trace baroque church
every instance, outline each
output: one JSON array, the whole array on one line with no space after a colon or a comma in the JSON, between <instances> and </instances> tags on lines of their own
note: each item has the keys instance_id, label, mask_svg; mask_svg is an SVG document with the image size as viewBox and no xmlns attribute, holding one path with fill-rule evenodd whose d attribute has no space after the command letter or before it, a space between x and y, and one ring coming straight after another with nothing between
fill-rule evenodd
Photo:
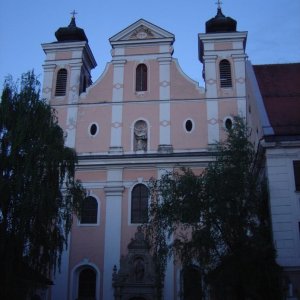
<instances>
[{"instance_id":1,"label":"baroque church","mask_svg":"<svg viewBox=\"0 0 300 300\"><path fill-rule=\"evenodd\" d=\"M148 181L152 178L159 178L165 172L177 167L188 167L199 173L214 159L214 144L225 138L225 128L230 128L236 115L246 118L248 124L252 129L251 137L257 148L263 153L270 190L270 206L274 242L278 255L277 260L288 276L288 299L295 299L300 290L300 118L299 64L252 66L245 52L247 37L247 31L237 31L237 21L224 15L219 6L216 16L206 22L206 31L198 34L199 54L199 70L203 69L204 87L186 75L173 55L175 36L168 31L144 19L138 20L109 39L112 57L100 78L92 82L91 71L97 64L83 29L77 27L74 15L68 26L59 28L55 33L56 41L42 44L45 53L43 95L56 111L60 126L64 129L66 146L76 149L78 156L77 175L87 192L80 219L75 217L69 240L69 247L63 254L61 272L54 275L54 284L42 298L60 300L90 299L99 300L145 300L156 299L155 275L151 255L140 225L147 221L149 202ZM186 291L189 283L181 267L169 260L164 286L164 299L210 299L208 295L201 294L201 279L196 270L189 270L199 298L190 298Z\"/></svg>"}]
</instances>

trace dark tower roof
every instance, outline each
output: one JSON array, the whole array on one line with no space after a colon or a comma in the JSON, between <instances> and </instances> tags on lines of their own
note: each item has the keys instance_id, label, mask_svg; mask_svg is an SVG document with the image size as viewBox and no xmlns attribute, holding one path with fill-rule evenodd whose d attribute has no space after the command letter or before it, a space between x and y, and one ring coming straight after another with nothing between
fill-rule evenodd
<instances>
[{"instance_id":1,"label":"dark tower roof","mask_svg":"<svg viewBox=\"0 0 300 300\"><path fill-rule=\"evenodd\" d=\"M88 42L88 40L83 29L76 26L75 17L73 16L69 25L67 26L69 27L61 27L55 32L55 36L56 36L58 42L80 41L84 41Z\"/></svg>"},{"instance_id":2,"label":"dark tower roof","mask_svg":"<svg viewBox=\"0 0 300 300\"><path fill-rule=\"evenodd\" d=\"M206 22L206 33L213 33L232 32L236 32L236 28L237 24L236 20L233 19L229 17L226 17L224 16L220 7L218 7L217 14L214 18L212 18Z\"/></svg>"}]
</instances>

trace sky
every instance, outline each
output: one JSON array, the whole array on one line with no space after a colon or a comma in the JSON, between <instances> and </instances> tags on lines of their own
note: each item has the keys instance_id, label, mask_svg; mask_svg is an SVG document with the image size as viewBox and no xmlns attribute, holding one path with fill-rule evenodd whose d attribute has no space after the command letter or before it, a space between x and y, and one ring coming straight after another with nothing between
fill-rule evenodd
<instances>
[{"instance_id":1,"label":"sky","mask_svg":"<svg viewBox=\"0 0 300 300\"><path fill-rule=\"evenodd\" d=\"M84 29L89 41L90 46L98 65L92 73L94 83L104 70L106 63L111 60L109 38L141 18L161 27L175 35L174 52L173 57L177 58L184 72L203 86L201 73L202 65L198 59L198 33L205 33L205 22L216 15L217 9L216 0L153 0L149 1L131 0L47 0L12 0L6 1L0 0L0 88L2 88L5 77L10 74L15 80L20 78L21 74L33 69L42 83L43 77L43 63L45 56L40 44L57 41L54 34L59 27L69 26L72 10L77 11L76 20L77 26ZM225 16L229 16L237 21L237 31L248 31L246 53L253 64L270 64L300 62L300 0L222 0L222 11Z\"/></svg>"}]
</instances>

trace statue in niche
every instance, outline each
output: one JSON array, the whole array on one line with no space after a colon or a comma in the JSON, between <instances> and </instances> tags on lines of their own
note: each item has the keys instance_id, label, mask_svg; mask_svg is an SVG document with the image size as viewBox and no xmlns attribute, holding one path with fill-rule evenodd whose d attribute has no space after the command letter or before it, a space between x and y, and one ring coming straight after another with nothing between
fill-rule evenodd
<instances>
[{"instance_id":1,"label":"statue in niche","mask_svg":"<svg viewBox=\"0 0 300 300\"><path fill-rule=\"evenodd\" d=\"M140 120L135 123L134 130L134 150L137 151L141 151L139 150L146 151L147 151L147 125L145 121Z\"/></svg>"},{"instance_id":2,"label":"statue in niche","mask_svg":"<svg viewBox=\"0 0 300 300\"><path fill-rule=\"evenodd\" d=\"M144 263L143 259L139 258L137 260L136 258L135 265L135 275L136 281L142 281L144 277L145 269Z\"/></svg>"}]
</instances>

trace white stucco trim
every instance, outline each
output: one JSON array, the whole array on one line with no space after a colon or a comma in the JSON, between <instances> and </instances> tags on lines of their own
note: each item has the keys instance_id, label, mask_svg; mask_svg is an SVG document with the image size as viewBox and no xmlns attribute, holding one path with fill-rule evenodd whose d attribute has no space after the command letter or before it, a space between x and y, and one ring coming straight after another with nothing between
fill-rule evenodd
<instances>
[{"instance_id":1,"label":"white stucco trim","mask_svg":"<svg viewBox=\"0 0 300 300\"><path fill-rule=\"evenodd\" d=\"M213 144L219 141L219 128L218 109L218 101L216 100L212 100L207 102L207 110L208 130L208 144Z\"/></svg>"},{"instance_id":2,"label":"white stucco trim","mask_svg":"<svg viewBox=\"0 0 300 300\"><path fill-rule=\"evenodd\" d=\"M103 299L110 300L114 299L114 293L112 285L112 275L114 264L119 270L119 264L121 252L121 231L122 209L122 195L124 187L120 185L118 181L114 182L109 182L112 184L104 188L106 196L106 222L105 227L104 250L104 261L103 284ZM120 170L116 170L120 172Z\"/></svg>"}]
</instances>

